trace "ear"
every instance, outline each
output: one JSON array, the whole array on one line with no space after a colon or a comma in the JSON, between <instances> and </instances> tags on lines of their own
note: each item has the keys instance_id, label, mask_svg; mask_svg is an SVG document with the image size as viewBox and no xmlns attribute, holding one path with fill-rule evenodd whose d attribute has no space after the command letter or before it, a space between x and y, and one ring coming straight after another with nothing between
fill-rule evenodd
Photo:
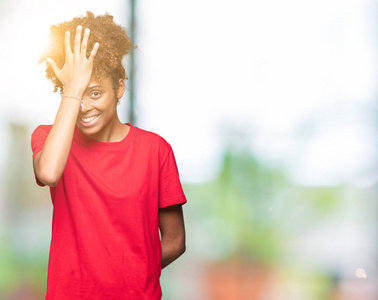
<instances>
[{"instance_id":1,"label":"ear","mask_svg":"<svg viewBox=\"0 0 378 300\"><path fill-rule=\"evenodd\" d=\"M125 91L125 83L123 79L119 79L117 93L116 92L117 99L123 98L122 97Z\"/></svg>"}]
</instances>

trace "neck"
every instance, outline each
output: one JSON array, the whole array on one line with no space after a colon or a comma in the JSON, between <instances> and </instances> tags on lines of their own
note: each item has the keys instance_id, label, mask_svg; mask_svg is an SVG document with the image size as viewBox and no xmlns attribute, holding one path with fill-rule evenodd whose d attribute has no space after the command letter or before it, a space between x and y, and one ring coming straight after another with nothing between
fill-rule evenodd
<instances>
[{"instance_id":1,"label":"neck","mask_svg":"<svg viewBox=\"0 0 378 300\"><path fill-rule=\"evenodd\" d=\"M92 139L102 142L118 142L124 139L126 135L127 135L129 130L129 126L124 124L119 120L118 115L110 122L97 134L95 136L91 136Z\"/></svg>"}]
</instances>

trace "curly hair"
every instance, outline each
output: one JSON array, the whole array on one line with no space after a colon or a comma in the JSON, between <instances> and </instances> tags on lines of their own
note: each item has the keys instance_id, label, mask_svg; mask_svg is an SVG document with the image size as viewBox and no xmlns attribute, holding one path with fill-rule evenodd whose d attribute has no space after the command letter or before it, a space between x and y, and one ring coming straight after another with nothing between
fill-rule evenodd
<instances>
[{"instance_id":1,"label":"curly hair","mask_svg":"<svg viewBox=\"0 0 378 300\"><path fill-rule=\"evenodd\" d=\"M72 21L64 22L51 26L50 31L50 47L41 57L39 63L45 62L47 58L53 59L59 68L62 68L65 62L65 50L64 43L66 30L71 32L71 46L72 50L77 26L82 25L83 29L87 28L91 30L88 42L87 53L88 57L95 43L99 42L100 46L93 63L92 78L99 80L109 77L111 78L113 89L116 90L119 83L119 79L129 79L126 75L125 69L122 64L123 57L131 52L134 48L125 28L119 25L114 23L113 16L108 14L96 16L91 12L87 11L86 15L82 17L75 17ZM46 77L53 82L55 93L59 88L61 95L63 92L63 85L56 77L51 67L47 63L46 73ZM82 38L84 33L84 30L82 30Z\"/></svg>"}]
</instances>

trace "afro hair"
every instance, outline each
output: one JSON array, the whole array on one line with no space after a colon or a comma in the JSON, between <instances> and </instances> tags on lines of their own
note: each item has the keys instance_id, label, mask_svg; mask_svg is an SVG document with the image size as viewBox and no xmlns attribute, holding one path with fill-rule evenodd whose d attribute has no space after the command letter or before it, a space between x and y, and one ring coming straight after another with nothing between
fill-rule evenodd
<instances>
[{"instance_id":1,"label":"afro hair","mask_svg":"<svg viewBox=\"0 0 378 300\"><path fill-rule=\"evenodd\" d=\"M71 48L73 48L74 39L77 26L81 25L83 29L90 28L90 33L87 50L87 58L97 41L100 45L94 60L92 77L99 80L110 77L112 81L113 89L116 90L120 79L127 79L125 69L122 64L122 60L124 56L129 54L134 48L125 28L115 23L112 16L108 14L95 16L92 12L88 11L84 17L75 17L72 21L64 22L51 26L50 31L50 46L46 52L41 56L39 63L44 63L48 57L54 60L58 67L62 68L65 62L65 47L64 43L65 37L65 32L69 31L71 34ZM63 94L63 85L56 77L51 67L47 63L46 73L46 77L51 80L54 86L54 92L60 91ZM84 29L82 35L84 34Z\"/></svg>"}]
</instances>

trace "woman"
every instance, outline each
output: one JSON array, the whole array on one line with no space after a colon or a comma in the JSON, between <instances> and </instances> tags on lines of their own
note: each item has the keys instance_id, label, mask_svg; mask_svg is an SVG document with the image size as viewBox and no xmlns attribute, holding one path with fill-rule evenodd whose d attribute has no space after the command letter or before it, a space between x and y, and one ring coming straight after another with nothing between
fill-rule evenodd
<instances>
[{"instance_id":1,"label":"woman","mask_svg":"<svg viewBox=\"0 0 378 300\"><path fill-rule=\"evenodd\" d=\"M55 91L60 90L62 99L53 125L42 125L36 128L32 135L33 164L37 182L41 186L49 185L53 206L53 219L46 299L68 300L81 299L161 299L162 294L159 281L161 270L185 252L185 233L182 206L186 201L180 182L173 152L169 144L158 135L121 122L117 114L117 104L124 92L126 75L121 59L130 52L133 46L124 29L115 23L110 15L96 16L87 11L87 15L51 27L52 46L47 55L42 57L41 61L47 61L46 77L52 80L55 86Z\"/></svg>"}]
</instances>

